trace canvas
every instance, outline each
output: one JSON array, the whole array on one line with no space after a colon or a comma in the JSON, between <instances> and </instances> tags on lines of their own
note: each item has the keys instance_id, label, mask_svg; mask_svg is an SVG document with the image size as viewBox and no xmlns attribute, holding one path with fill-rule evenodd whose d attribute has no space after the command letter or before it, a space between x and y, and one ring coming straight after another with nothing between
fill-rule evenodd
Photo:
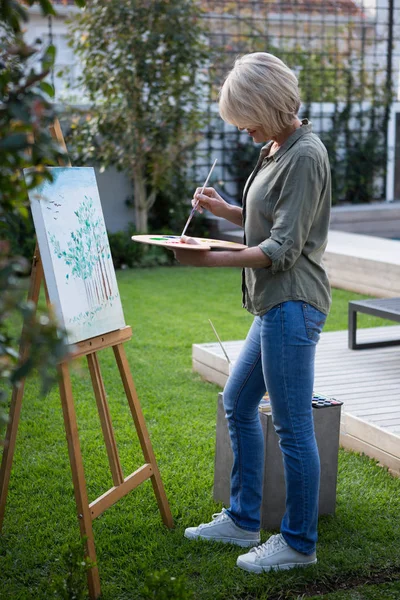
<instances>
[{"instance_id":1,"label":"canvas","mask_svg":"<svg viewBox=\"0 0 400 600\"><path fill-rule=\"evenodd\" d=\"M54 167L49 169L53 177L53 182L46 181L29 193L33 219L50 299L61 326L67 330L69 344L71 344L125 327L125 323L102 210L95 175L94 168Z\"/></svg>"}]
</instances>

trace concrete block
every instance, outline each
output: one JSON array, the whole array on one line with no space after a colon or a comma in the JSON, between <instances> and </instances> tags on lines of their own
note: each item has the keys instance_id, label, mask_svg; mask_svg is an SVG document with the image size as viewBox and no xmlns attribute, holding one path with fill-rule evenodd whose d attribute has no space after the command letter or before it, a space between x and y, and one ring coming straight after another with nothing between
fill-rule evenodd
<instances>
[{"instance_id":1,"label":"concrete block","mask_svg":"<svg viewBox=\"0 0 400 600\"><path fill-rule=\"evenodd\" d=\"M335 513L341 406L313 408L314 424L321 465L321 478L319 504L319 515ZM279 440L273 426L271 412L260 412L260 416L265 444L265 458L263 492L261 512L261 529L274 529L279 528L285 509L285 486L282 456L279 444ZM216 445L214 480L214 500L221 501L228 507L230 500L230 476L233 460L229 434L223 403L223 395L219 392L218 397Z\"/></svg>"}]
</instances>

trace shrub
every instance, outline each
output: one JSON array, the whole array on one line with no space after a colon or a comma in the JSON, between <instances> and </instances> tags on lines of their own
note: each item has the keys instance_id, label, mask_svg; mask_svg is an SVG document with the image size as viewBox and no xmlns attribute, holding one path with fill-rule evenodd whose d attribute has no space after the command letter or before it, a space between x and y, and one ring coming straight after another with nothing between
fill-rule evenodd
<instances>
[{"instance_id":1,"label":"shrub","mask_svg":"<svg viewBox=\"0 0 400 600\"><path fill-rule=\"evenodd\" d=\"M14 213L10 212L6 214L4 220L6 224L4 232L4 238L10 243L10 251L12 255L22 256L31 262L34 252L36 241L35 231L31 215L30 210L26 216L20 213Z\"/></svg>"},{"instance_id":2,"label":"shrub","mask_svg":"<svg viewBox=\"0 0 400 600\"><path fill-rule=\"evenodd\" d=\"M192 592L186 588L185 577L174 577L168 574L168 571L164 570L162 571L153 573L147 577L143 597L144 600L191 600L195 597Z\"/></svg>"},{"instance_id":3,"label":"shrub","mask_svg":"<svg viewBox=\"0 0 400 600\"><path fill-rule=\"evenodd\" d=\"M136 232L135 227L131 224L127 230L114 233L108 233L108 236L114 267L116 269L162 266L167 266L173 264L175 259L172 252L161 247L155 246L150 246L143 244L134 242L130 239ZM171 233L165 231L162 233Z\"/></svg>"},{"instance_id":4,"label":"shrub","mask_svg":"<svg viewBox=\"0 0 400 600\"><path fill-rule=\"evenodd\" d=\"M51 586L54 598L61 600L87 600L87 586L86 573L90 568L95 566L96 563L92 562L89 557L85 555L85 545L87 538L82 538L79 542L68 546L64 546L59 560L63 573L53 577Z\"/></svg>"}]
</instances>

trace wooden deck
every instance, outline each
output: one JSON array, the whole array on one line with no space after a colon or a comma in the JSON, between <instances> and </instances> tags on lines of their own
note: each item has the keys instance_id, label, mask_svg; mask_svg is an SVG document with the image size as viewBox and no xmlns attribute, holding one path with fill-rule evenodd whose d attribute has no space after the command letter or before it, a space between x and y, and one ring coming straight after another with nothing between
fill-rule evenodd
<instances>
[{"instance_id":1,"label":"wooden deck","mask_svg":"<svg viewBox=\"0 0 400 600\"><path fill-rule=\"evenodd\" d=\"M400 241L391 240L370 236L330 230L328 238L328 243L324 258L324 263L326 267L331 285L338 288L370 295L376 297L395 297L400 296Z\"/></svg>"},{"instance_id":2,"label":"wooden deck","mask_svg":"<svg viewBox=\"0 0 400 600\"><path fill-rule=\"evenodd\" d=\"M349 350L347 344L347 331L343 331L323 333L317 349L315 387L316 392L334 397L344 402L342 413L340 442L343 447L367 454L389 468L395 475L400 475L400 346L395 346L368 350ZM229 365L218 343L193 345L193 369L206 380L224 387L229 371ZM358 340L362 342L400 338L400 326L361 329L357 331ZM224 348L233 364L242 346L242 341L224 342Z\"/></svg>"}]
</instances>

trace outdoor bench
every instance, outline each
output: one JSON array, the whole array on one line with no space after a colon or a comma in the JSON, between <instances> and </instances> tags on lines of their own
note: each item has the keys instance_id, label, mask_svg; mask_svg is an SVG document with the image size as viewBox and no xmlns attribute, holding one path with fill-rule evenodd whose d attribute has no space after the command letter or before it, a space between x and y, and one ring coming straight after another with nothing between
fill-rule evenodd
<instances>
[{"instance_id":1,"label":"outdoor bench","mask_svg":"<svg viewBox=\"0 0 400 600\"><path fill-rule=\"evenodd\" d=\"M400 297L396 298L392 298L352 301L349 302L348 313L348 345L350 349L362 349L382 347L387 346L400 345L400 339L362 343L356 343L357 321L357 313L360 312L387 319L400 322Z\"/></svg>"}]
</instances>

